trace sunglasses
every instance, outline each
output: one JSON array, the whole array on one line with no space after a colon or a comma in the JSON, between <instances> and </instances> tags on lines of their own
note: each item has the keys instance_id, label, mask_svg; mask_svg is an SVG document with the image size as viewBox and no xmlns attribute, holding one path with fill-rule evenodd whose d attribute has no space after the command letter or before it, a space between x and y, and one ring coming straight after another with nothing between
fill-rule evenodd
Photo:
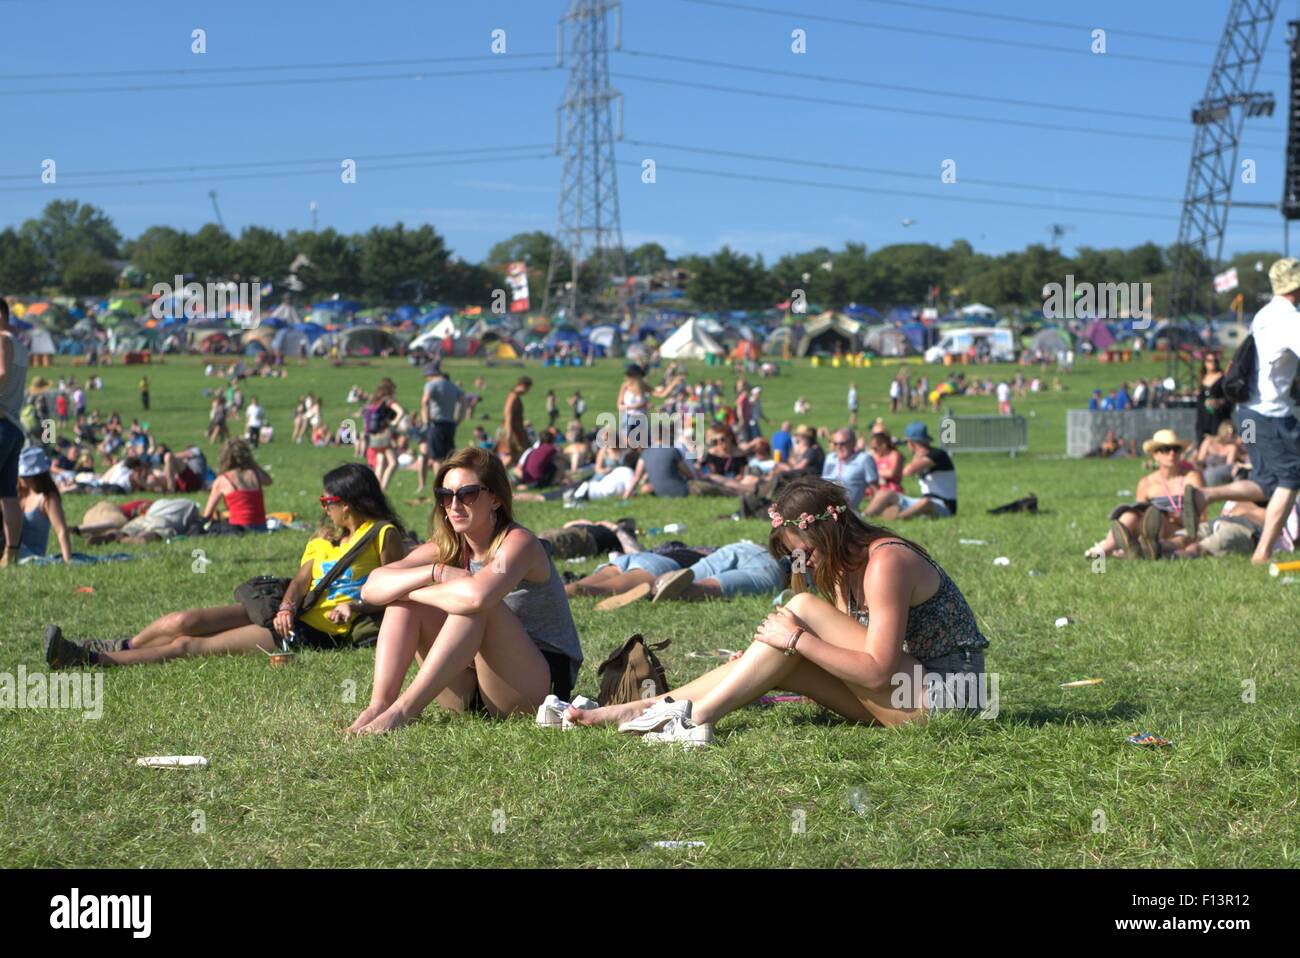
<instances>
[{"instance_id":1,"label":"sunglasses","mask_svg":"<svg viewBox=\"0 0 1300 958\"><path fill-rule=\"evenodd\" d=\"M459 499L464 506L471 507L485 487L479 484L467 484L456 490L441 487L434 490L436 501L445 509L449 508L455 499Z\"/></svg>"},{"instance_id":2,"label":"sunglasses","mask_svg":"<svg viewBox=\"0 0 1300 958\"><path fill-rule=\"evenodd\" d=\"M1157 454L1169 452L1181 452L1181 447L1175 446L1157 446L1153 448L1153 453Z\"/></svg>"},{"instance_id":3,"label":"sunglasses","mask_svg":"<svg viewBox=\"0 0 1300 958\"><path fill-rule=\"evenodd\" d=\"M342 503L341 497L327 494L319 496L319 502L323 508L327 507L331 505Z\"/></svg>"},{"instance_id":4,"label":"sunglasses","mask_svg":"<svg viewBox=\"0 0 1300 958\"><path fill-rule=\"evenodd\" d=\"M832 445L836 447L844 446L848 446L851 444L847 441L833 441Z\"/></svg>"}]
</instances>

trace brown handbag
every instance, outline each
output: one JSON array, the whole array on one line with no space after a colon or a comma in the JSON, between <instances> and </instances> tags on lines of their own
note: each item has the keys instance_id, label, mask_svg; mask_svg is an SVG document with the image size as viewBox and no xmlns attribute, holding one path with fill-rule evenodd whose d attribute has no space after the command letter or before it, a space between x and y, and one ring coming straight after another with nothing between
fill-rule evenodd
<instances>
[{"instance_id":1,"label":"brown handbag","mask_svg":"<svg viewBox=\"0 0 1300 958\"><path fill-rule=\"evenodd\" d=\"M638 632L610 654L598 668L600 687L598 699L601 706L627 703L653 697L668 692L669 688L664 669L655 653L669 646L671 641L666 639L650 646Z\"/></svg>"}]
</instances>

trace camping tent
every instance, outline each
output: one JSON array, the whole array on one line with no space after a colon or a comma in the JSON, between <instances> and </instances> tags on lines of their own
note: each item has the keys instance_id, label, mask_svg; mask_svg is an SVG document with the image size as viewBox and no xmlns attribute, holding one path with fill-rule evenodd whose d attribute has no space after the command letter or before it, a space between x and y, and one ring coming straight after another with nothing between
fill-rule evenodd
<instances>
[{"instance_id":1,"label":"camping tent","mask_svg":"<svg viewBox=\"0 0 1300 958\"><path fill-rule=\"evenodd\" d=\"M703 359L709 355L724 355L725 351L721 345L698 326L693 318L683 323L660 347L660 356L670 359Z\"/></svg>"},{"instance_id":2,"label":"camping tent","mask_svg":"<svg viewBox=\"0 0 1300 958\"><path fill-rule=\"evenodd\" d=\"M995 317L996 311L990 307L980 303L975 303L959 309L961 316L970 317Z\"/></svg>"},{"instance_id":3,"label":"camping tent","mask_svg":"<svg viewBox=\"0 0 1300 958\"><path fill-rule=\"evenodd\" d=\"M768 355L784 355L788 346L789 353L793 356L795 343L793 335L793 328L788 326L776 327L763 341L763 352Z\"/></svg>"},{"instance_id":4,"label":"camping tent","mask_svg":"<svg viewBox=\"0 0 1300 958\"><path fill-rule=\"evenodd\" d=\"M56 353L56 348L53 336L50 331L40 326L35 326L29 334L30 344L30 353L37 355L52 355Z\"/></svg>"},{"instance_id":5,"label":"camping tent","mask_svg":"<svg viewBox=\"0 0 1300 958\"><path fill-rule=\"evenodd\" d=\"M288 303L282 303L270 313L270 318L276 320L280 320L292 325L297 325L302 322L302 318L294 307Z\"/></svg>"},{"instance_id":6,"label":"camping tent","mask_svg":"<svg viewBox=\"0 0 1300 958\"><path fill-rule=\"evenodd\" d=\"M900 328L879 326L871 329L865 334L863 341L864 349L882 357L900 357L914 354L916 351L908 337Z\"/></svg>"},{"instance_id":7,"label":"camping tent","mask_svg":"<svg viewBox=\"0 0 1300 958\"><path fill-rule=\"evenodd\" d=\"M796 351L801 356L819 353L834 353L838 350L845 353L857 351L862 324L842 314L826 311L808 322Z\"/></svg>"},{"instance_id":8,"label":"camping tent","mask_svg":"<svg viewBox=\"0 0 1300 958\"><path fill-rule=\"evenodd\" d=\"M345 330L339 335L338 344L340 353L344 355L377 355L386 350L396 348L397 343L389 331L371 326L355 326Z\"/></svg>"},{"instance_id":9,"label":"camping tent","mask_svg":"<svg viewBox=\"0 0 1300 958\"><path fill-rule=\"evenodd\" d=\"M622 335L616 326L606 324L593 327L589 332L589 342L600 351L598 355L617 357L622 353Z\"/></svg>"},{"instance_id":10,"label":"camping tent","mask_svg":"<svg viewBox=\"0 0 1300 958\"><path fill-rule=\"evenodd\" d=\"M1071 349L1072 347L1068 333L1058 329L1048 328L1040 331L1034 335L1029 344L1030 351L1045 357L1055 357Z\"/></svg>"},{"instance_id":11,"label":"camping tent","mask_svg":"<svg viewBox=\"0 0 1300 958\"><path fill-rule=\"evenodd\" d=\"M459 335L461 331L461 326L456 322L452 316L448 315L438 320L430 327L426 330L426 334L431 334L440 340L447 337L454 337Z\"/></svg>"}]
</instances>

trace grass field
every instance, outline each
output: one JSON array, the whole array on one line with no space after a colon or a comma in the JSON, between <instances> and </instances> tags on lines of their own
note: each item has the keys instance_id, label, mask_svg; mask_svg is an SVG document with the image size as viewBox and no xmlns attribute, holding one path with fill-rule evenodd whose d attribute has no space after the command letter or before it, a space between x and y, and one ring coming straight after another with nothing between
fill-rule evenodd
<instances>
[{"instance_id":1,"label":"grass field","mask_svg":"<svg viewBox=\"0 0 1300 958\"><path fill-rule=\"evenodd\" d=\"M654 749L611 730L546 734L528 718L494 723L430 710L418 724L388 737L346 740L337 735L368 699L373 654L368 651L303 653L291 669L271 670L261 656L194 660L105 673L103 717L93 722L72 711L0 709L0 861L12 866L801 866L1294 867L1298 858L1296 613L1300 592L1237 558L1168 564L1112 561L1098 574L1081 553L1105 532L1105 516L1142 473L1139 461L1064 460L1066 408L1083 404L1090 388L1164 371L1154 364L1083 367L1065 378L1069 390L1017 402L1030 421L1030 452L1018 458L974 454L958 458L962 512L952 521L911 523L906 531L932 551L963 590L991 641L987 667L1000 676L1000 715L993 721L938 720L923 728L868 730L796 705L745 709L720 723L718 747L689 753ZM0 672L43 671L39 635L54 620L72 637L128 635L167 610L230 602L234 586L255 573L290 574L307 536L287 532L249 538L186 539L140 548L138 561L97 567L0 570ZM662 658L675 684L708 668L691 649L742 648L769 606L767 599L632 607L607 615L576 598L574 612L587 656L578 691L595 694L594 664L633 631L674 641ZM349 385L393 375L402 401L414 401L421 377L398 360L338 370L317 361L282 380L252 383L281 436L258 454L276 478L267 506L315 518L320 476L341 453L288 444L293 399L310 388L322 393L331 423L352 412L342 402ZM559 503L518 506L519 520L537 530L576 517L635 516L643 527L685 521L687 541L709 544L766 536L766 522L718 520L732 500L635 501L564 511ZM888 370L812 369L802 362L763 384L766 414L785 419L797 394L810 398L812 424L840 425L849 381L857 381L867 422L885 411ZM150 369L154 408L146 417L159 438L175 446L199 438L208 406L200 362L184 358ZM620 365L609 361L590 369L530 369L529 414L542 422L545 390L582 388L592 414L612 409ZM138 369L109 368L91 405L136 416ZM483 409L496 416L515 371L456 360L449 371L464 384L482 371L489 383ZM209 769L168 771L135 767L136 756L204 754ZM1040 515L989 517L985 509L1033 491L1040 497ZM1148 751L1124 743L1134 730L1174 739L1175 747ZM956 413L994 412L988 398L954 400ZM394 500L412 497L414 474L396 478ZM427 510L402 504L403 516L423 531ZM703 848L655 849L649 842L704 841ZM1105 685L1061 690L1060 682L1102 677ZM72 495L64 500L74 522L90 503ZM196 547L210 559L203 573L193 572Z\"/></svg>"}]
</instances>

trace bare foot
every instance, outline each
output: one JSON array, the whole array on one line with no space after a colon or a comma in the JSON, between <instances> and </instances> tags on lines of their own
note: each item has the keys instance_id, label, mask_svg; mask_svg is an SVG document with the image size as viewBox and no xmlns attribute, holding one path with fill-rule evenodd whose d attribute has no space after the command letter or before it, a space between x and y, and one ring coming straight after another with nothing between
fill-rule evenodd
<instances>
[{"instance_id":1,"label":"bare foot","mask_svg":"<svg viewBox=\"0 0 1300 958\"><path fill-rule=\"evenodd\" d=\"M621 723L639 715L655 702L653 698L587 710L577 709L570 706L566 712L566 718L571 724L593 726L612 723Z\"/></svg>"},{"instance_id":2,"label":"bare foot","mask_svg":"<svg viewBox=\"0 0 1300 958\"><path fill-rule=\"evenodd\" d=\"M372 704L366 708L348 728L343 730L344 734L357 734L386 711L387 706Z\"/></svg>"},{"instance_id":3,"label":"bare foot","mask_svg":"<svg viewBox=\"0 0 1300 958\"><path fill-rule=\"evenodd\" d=\"M377 734L386 734L411 723L415 720L399 713L390 708L374 719L357 733L362 735Z\"/></svg>"},{"instance_id":4,"label":"bare foot","mask_svg":"<svg viewBox=\"0 0 1300 958\"><path fill-rule=\"evenodd\" d=\"M1257 555L1252 555L1251 562L1253 566L1268 566L1272 561L1271 556L1262 556Z\"/></svg>"}]
</instances>

